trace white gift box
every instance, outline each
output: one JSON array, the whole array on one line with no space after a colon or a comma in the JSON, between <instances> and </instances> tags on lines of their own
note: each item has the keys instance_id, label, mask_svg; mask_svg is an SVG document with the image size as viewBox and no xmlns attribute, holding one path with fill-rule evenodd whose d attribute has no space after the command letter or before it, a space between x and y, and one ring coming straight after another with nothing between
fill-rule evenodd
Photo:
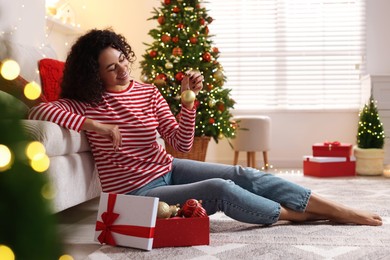
<instances>
[{"instance_id":1,"label":"white gift box","mask_svg":"<svg viewBox=\"0 0 390 260\"><path fill-rule=\"evenodd\" d=\"M154 197L147 197L127 195L117 194L111 194L102 192L101 194L99 207L96 225L95 240L103 244L115 245L151 250L153 245L153 240L159 199Z\"/></svg>"}]
</instances>

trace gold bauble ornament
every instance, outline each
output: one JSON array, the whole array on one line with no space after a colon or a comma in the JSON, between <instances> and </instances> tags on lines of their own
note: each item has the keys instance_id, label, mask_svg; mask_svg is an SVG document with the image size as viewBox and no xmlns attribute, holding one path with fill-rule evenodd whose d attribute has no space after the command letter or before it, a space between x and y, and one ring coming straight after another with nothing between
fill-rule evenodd
<instances>
[{"instance_id":1,"label":"gold bauble ornament","mask_svg":"<svg viewBox=\"0 0 390 260\"><path fill-rule=\"evenodd\" d=\"M213 76L215 79L220 81L221 79L222 81L224 76L222 71L221 70L217 70L213 75Z\"/></svg>"},{"instance_id":2,"label":"gold bauble ornament","mask_svg":"<svg viewBox=\"0 0 390 260\"><path fill-rule=\"evenodd\" d=\"M195 93L191 90L186 90L184 91L183 91L181 95L181 99L183 103L188 104L194 102L194 101L196 97Z\"/></svg>"},{"instance_id":3,"label":"gold bauble ornament","mask_svg":"<svg viewBox=\"0 0 390 260\"><path fill-rule=\"evenodd\" d=\"M158 205L157 218L170 218L171 214L170 207L167 203L160 201L159 201Z\"/></svg>"},{"instance_id":4,"label":"gold bauble ornament","mask_svg":"<svg viewBox=\"0 0 390 260\"><path fill-rule=\"evenodd\" d=\"M165 68L168 69L172 69L173 68L173 64L171 62L167 62L166 64L165 62Z\"/></svg>"}]
</instances>

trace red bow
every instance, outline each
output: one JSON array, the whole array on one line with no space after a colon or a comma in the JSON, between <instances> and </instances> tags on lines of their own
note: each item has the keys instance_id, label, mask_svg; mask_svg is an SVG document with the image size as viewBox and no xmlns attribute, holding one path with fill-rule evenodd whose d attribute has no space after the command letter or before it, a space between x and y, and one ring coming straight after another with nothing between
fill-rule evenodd
<instances>
[{"instance_id":1,"label":"red bow","mask_svg":"<svg viewBox=\"0 0 390 260\"><path fill-rule=\"evenodd\" d=\"M138 237L146 238L150 238L154 237L154 228L150 227L135 226L129 225L113 225L113 224L120 214L113 212L116 200L116 194L109 194L107 205L107 211L101 214L102 221L97 221L95 230L98 231L102 230L101 234L98 237L99 242L103 244L104 243L115 246L116 244L115 240L112 234L114 232L120 234Z\"/></svg>"},{"instance_id":2,"label":"red bow","mask_svg":"<svg viewBox=\"0 0 390 260\"><path fill-rule=\"evenodd\" d=\"M336 141L332 142L324 142L324 145L329 147L329 150L332 150L332 147L335 146L340 146L340 142Z\"/></svg>"}]
</instances>

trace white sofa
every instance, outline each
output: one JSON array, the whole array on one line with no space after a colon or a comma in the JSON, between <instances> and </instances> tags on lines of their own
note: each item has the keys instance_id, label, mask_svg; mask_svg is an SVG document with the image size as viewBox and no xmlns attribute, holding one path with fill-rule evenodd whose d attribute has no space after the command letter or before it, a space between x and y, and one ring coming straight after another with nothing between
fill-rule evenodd
<instances>
[{"instance_id":1,"label":"white sofa","mask_svg":"<svg viewBox=\"0 0 390 260\"><path fill-rule=\"evenodd\" d=\"M58 212L96 197L100 195L101 189L95 165L86 136L83 132L79 133L61 127L53 123L49 122L24 119L23 125L28 135L34 139L41 142L46 148L46 152L50 159L50 167L46 172L55 192L55 196L53 202L53 212ZM21 76L28 81L33 81L40 82L38 71L38 61L45 57L56 58L54 51L48 47L41 49L17 44L0 38L0 61L6 58L11 58L17 61L21 68ZM17 99L5 92L12 92L10 89L0 82L0 99L4 102L8 102L14 106L15 105L26 113L31 103L22 99Z\"/></svg>"}]
</instances>

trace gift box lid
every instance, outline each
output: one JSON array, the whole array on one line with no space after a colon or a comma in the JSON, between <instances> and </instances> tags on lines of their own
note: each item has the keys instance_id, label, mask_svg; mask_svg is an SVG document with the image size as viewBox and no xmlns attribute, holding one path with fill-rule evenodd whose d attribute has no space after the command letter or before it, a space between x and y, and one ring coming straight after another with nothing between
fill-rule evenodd
<instances>
[{"instance_id":1,"label":"gift box lid","mask_svg":"<svg viewBox=\"0 0 390 260\"><path fill-rule=\"evenodd\" d=\"M114 194L102 192L101 194L96 225L95 241L111 245L118 245L148 250L152 249L154 233L154 230L156 222L159 198L153 197L134 196L130 195Z\"/></svg>"},{"instance_id":2,"label":"gift box lid","mask_svg":"<svg viewBox=\"0 0 390 260\"><path fill-rule=\"evenodd\" d=\"M320 157L308 155L303 157L305 161L317 162L321 163L334 162L341 162L354 161L356 160L354 156L346 157Z\"/></svg>"},{"instance_id":3,"label":"gift box lid","mask_svg":"<svg viewBox=\"0 0 390 260\"><path fill-rule=\"evenodd\" d=\"M352 144L348 143L341 143L336 141L334 142L330 142L316 143L312 145L313 149L325 149L330 151L333 150L347 150L352 149Z\"/></svg>"}]
</instances>

